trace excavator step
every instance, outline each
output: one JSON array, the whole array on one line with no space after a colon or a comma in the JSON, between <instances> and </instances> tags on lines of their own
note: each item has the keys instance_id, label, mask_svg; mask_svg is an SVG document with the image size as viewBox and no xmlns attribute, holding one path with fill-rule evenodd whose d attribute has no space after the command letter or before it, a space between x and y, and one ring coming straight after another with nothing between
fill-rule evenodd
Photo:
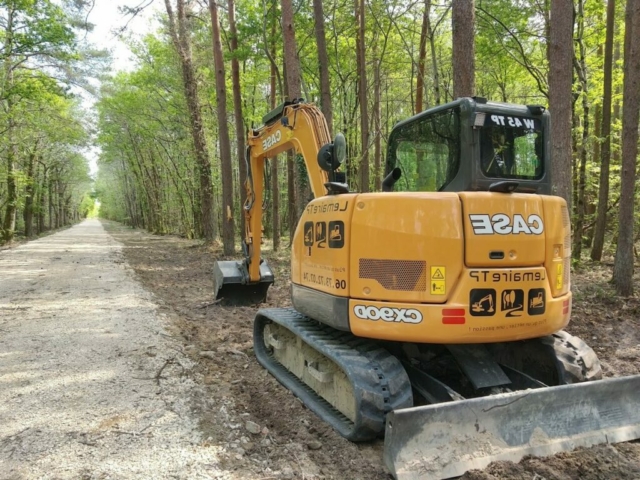
<instances>
[{"instance_id":1,"label":"excavator step","mask_svg":"<svg viewBox=\"0 0 640 480\"><path fill-rule=\"evenodd\" d=\"M275 308L259 310L254 321L254 352L259 362L282 384L302 400L305 405L333 427L343 436L352 441L362 441L380 437L384 432L385 416L393 410L408 407L413 404L410 381L400 361L374 342L353 336L352 334L335 330L309 318L292 309Z\"/></svg>"},{"instance_id":2,"label":"excavator step","mask_svg":"<svg viewBox=\"0 0 640 480\"><path fill-rule=\"evenodd\" d=\"M622 442L640 438L640 375L549 387L397 410L387 416L384 453L385 464L397 480L442 479L459 476L471 469L482 469L491 462L508 460L516 462L526 455L546 456L578 447L588 447L596 444Z\"/></svg>"}]
</instances>

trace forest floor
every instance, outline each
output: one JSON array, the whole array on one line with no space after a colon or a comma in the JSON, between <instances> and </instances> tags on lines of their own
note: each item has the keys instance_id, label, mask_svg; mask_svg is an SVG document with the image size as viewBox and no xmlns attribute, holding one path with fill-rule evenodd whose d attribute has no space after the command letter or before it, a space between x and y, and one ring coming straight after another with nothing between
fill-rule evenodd
<instances>
[{"instance_id":1,"label":"forest floor","mask_svg":"<svg viewBox=\"0 0 640 480\"><path fill-rule=\"evenodd\" d=\"M382 441L365 444L355 444L345 440L307 409L258 364L252 352L252 326L256 308L244 307L225 307L212 303L212 268L215 257L221 258L219 250L173 236L155 236L114 223L104 222L108 231L123 244L125 257L145 287L154 293L161 310L172 316L180 331L182 346L196 364L195 370L209 392L209 403L215 405L225 404L224 415L220 415L220 408L201 409L201 427L206 435L238 448L227 448L221 457L226 467L250 478L390 479L382 463ZM608 282L612 267L587 265L573 276L573 317L568 331L583 338L594 347L602 363L605 376L640 374L640 298L621 299L615 296ZM518 463L496 462L483 471L468 472L463 478L471 480L514 479L640 479L640 442L633 442L562 453L548 458L529 458ZM289 259L286 252L275 254L268 250L265 255L275 273L276 281L269 291L267 306L289 306ZM259 424L262 433L249 435L245 430L246 420Z\"/></svg>"},{"instance_id":2,"label":"forest floor","mask_svg":"<svg viewBox=\"0 0 640 480\"><path fill-rule=\"evenodd\" d=\"M126 323L149 324L120 341L136 343L120 348L128 362L144 372L135 375L153 381L136 381L134 390L153 387L150 397L158 396L179 415L191 454L182 471L169 461L173 447L186 440L171 440L164 456L169 466L153 478L312 479L390 479L382 463L382 441L360 444L346 441L307 409L256 362L252 347L253 318L257 309L246 307L224 307L216 304L212 296L212 264L220 251L203 246L200 242L169 236L156 236L115 223L103 221L103 226L122 247L114 258L117 268L129 270L149 295L140 294L154 309L154 316L141 311L138 318L128 317ZM589 265L573 275L574 304L572 322L568 330L586 340L597 351L606 377L640 373L640 302L638 298L620 299L614 296L608 283L610 267ZM482 471L469 471L463 478L468 480L515 479L640 479L640 442L630 442L562 453L548 458L527 458L519 463L497 462ZM181 430L165 407L149 405L146 414L136 414L143 420L114 418L110 424L99 422L86 432L77 427L67 434L63 443L75 440L75 448L94 459L103 458L95 451L106 444L118 453L116 446L109 443L113 437L125 438L133 453L137 442L147 448L157 434L160 440L167 429L157 427L166 423L176 430ZM268 252L268 257L277 280L269 291L268 306L289 306L288 255ZM29 475L20 476L15 457L6 459L9 452L20 452L33 429L4 437L0 424L0 462L13 462L15 476L7 476L5 467L0 468L0 479L34 478ZM137 475L136 470L105 470L113 478L152 478ZM138 287L120 278L122 291L138 292ZM83 478L107 478L89 469ZM153 338L134 338L150 331L156 332ZM3 340L0 336L0 368L2 364ZM0 316L0 331L8 329ZM13 407L20 410L21 395ZM144 346L148 343L154 344L150 351ZM189 429L194 421L197 425L194 431ZM138 403L145 404L144 393ZM143 422L152 413L157 416ZM111 362L118 356L110 354Z\"/></svg>"}]
</instances>

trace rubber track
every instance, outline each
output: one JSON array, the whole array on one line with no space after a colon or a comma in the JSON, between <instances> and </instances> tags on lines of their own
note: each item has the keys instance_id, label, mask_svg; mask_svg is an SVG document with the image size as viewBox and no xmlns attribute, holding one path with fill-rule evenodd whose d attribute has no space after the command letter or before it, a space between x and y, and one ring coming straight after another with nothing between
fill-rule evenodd
<instances>
[{"instance_id":1,"label":"rubber track","mask_svg":"<svg viewBox=\"0 0 640 480\"><path fill-rule=\"evenodd\" d=\"M336 429L342 436L352 441L365 441L384 435L385 417L388 412L397 409L413 406L411 383L399 360L372 341L356 337L349 333L338 331L306 317L293 309L276 308L259 310L254 321L254 352L260 364L264 367L282 384L300 398L307 407ZM264 343L264 328L270 322L274 322L286 328L310 346L336 363L346 374L353 387L356 404L356 422L351 421L288 370L274 358Z\"/></svg>"},{"instance_id":2,"label":"rubber track","mask_svg":"<svg viewBox=\"0 0 640 480\"><path fill-rule=\"evenodd\" d=\"M553 347L555 354L560 382L560 384L570 384L602 379L602 371L600 363L593 349L586 344L583 340L578 337L572 335L562 330L550 336L541 339L542 343Z\"/></svg>"}]
</instances>

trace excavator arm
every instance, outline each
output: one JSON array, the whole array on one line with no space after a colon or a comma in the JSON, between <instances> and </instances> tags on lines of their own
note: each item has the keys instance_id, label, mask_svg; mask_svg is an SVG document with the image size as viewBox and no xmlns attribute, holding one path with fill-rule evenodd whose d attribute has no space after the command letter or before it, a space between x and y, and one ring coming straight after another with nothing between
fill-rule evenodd
<instances>
[{"instance_id":1,"label":"excavator arm","mask_svg":"<svg viewBox=\"0 0 640 480\"><path fill-rule=\"evenodd\" d=\"M246 158L248 167L248 174L246 183L247 199L244 206L245 228L243 243L245 258L241 261L217 261L214 268L214 286L217 298L224 303L243 304L256 304L264 300L268 288L273 281L273 274L261 257L262 225L262 207L264 195L264 165L266 160L292 148L304 158L312 193L314 198L326 195L331 185L335 185L334 171L340 163L334 153L325 117L316 105L299 101L286 102L268 114L263 119L265 125L251 131L248 137ZM340 134L342 143L345 139Z\"/></svg>"},{"instance_id":2,"label":"excavator arm","mask_svg":"<svg viewBox=\"0 0 640 480\"><path fill-rule=\"evenodd\" d=\"M266 160L292 148L303 156L314 198L326 195L328 178L327 172L321 169L316 160L318 153L323 146L331 142L326 121L320 110L315 105L306 103L296 103L282 106L265 117L270 122L249 134L247 146L248 177L245 186L247 193L247 199L244 209L246 230L244 240L246 247L249 277L249 282L260 282L260 253L262 222L262 207L264 184L264 164Z\"/></svg>"}]
</instances>

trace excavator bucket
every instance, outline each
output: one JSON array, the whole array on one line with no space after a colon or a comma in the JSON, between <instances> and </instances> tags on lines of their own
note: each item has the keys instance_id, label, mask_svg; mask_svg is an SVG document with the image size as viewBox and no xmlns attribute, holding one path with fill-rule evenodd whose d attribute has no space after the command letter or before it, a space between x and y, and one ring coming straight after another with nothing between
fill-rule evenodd
<instances>
[{"instance_id":1,"label":"excavator bucket","mask_svg":"<svg viewBox=\"0 0 640 480\"><path fill-rule=\"evenodd\" d=\"M580 447L588 447L596 444L622 442L640 438L640 375L561 386L549 387L397 410L387 415L384 454L384 462L397 480L442 479L459 476L471 469L482 469L491 462L508 460L516 462L526 455L546 456Z\"/></svg>"},{"instance_id":2,"label":"excavator bucket","mask_svg":"<svg viewBox=\"0 0 640 480\"><path fill-rule=\"evenodd\" d=\"M260 282L248 282L249 277L244 262L240 261L217 261L214 265L214 291L216 300L223 305L248 306L253 306L262 303L266 300L267 290L274 280L273 273L265 261L262 261L260 268Z\"/></svg>"}]
</instances>

